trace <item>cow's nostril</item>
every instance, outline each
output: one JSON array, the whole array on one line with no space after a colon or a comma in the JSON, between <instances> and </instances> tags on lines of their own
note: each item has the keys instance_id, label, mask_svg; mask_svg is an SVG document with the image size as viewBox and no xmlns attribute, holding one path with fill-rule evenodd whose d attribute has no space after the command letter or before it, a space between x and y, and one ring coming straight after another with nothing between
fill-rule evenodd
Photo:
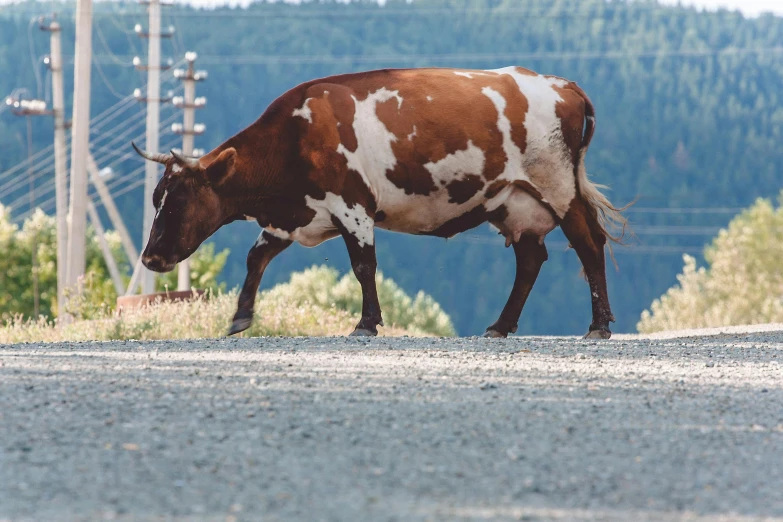
<instances>
[{"instance_id":1,"label":"cow's nostril","mask_svg":"<svg viewBox=\"0 0 783 522\"><path fill-rule=\"evenodd\" d=\"M154 255L145 255L142 259L143 264L148 268L153 270L162 266L162 260L160 256Z\"/></svg>"}]
</instances>

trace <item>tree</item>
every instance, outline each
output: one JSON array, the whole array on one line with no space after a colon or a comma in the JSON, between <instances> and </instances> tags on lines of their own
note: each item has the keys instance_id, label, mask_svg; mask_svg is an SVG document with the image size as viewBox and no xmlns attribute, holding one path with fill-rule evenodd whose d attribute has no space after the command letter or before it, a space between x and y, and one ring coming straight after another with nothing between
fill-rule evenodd
<instances>
[{"instance_id":1,"label":"tree","mask_svg":"<svg viewBox=\"0 0 783 522\"><path fill-rule=\"evenodd\" d=\"M664 330L778 322L783 322L783 210L783 206L774 207L769 199L758 199L756 203L736 217L719 234L705 250L706 266L698 267L694 257L684 256L685 265L681 274L677 276L679 283L653 302L650 309L644 312L637 326L638 330L645 333ZM783 191L778 199L783 204Z\"/></svg>"}]
</instances>

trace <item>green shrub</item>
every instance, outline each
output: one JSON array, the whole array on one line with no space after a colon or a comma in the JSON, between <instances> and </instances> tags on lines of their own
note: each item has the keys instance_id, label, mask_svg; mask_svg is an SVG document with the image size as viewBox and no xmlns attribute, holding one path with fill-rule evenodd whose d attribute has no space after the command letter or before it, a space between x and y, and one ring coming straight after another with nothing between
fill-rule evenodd
<instances>
[{"instance_id":1,"label":"green shrub","mask_svg":"<svg viewBox=\"0 0 783 522\"><path fill-rule=\"evenodd\" d=\"M324 266L314 266L299 273L292 274L290 281L263 293L263 300L278 299L283 302L297 305L312 304L326 310L334 308L360 316L362 307L362 298L361 287L352 273L347 274L340 278L337 270ZM433 298L421 291L412 300L393 280L385 278L379 271L376 276L378 294L385 325L440 336L454 336L455 331L450 318Z\"/></svg>"},{"instance_id":2,"label":"green shrub","mask_svg":"<svg viewBox=\"0 0 783 522\"><path fill-rule=\"evenodd\" d=\"M755 204L733 219L705 250L706 267L697 267L696 260L690 256L684 256L684 270L677 277L679 284L668 290L663 296L652 303L650 310L644 312L637 326L639 332L647 333L665 330L783 322L783 212L783 207L775 207L768 199L758 199Z\"/></svg>"}]
</instances>

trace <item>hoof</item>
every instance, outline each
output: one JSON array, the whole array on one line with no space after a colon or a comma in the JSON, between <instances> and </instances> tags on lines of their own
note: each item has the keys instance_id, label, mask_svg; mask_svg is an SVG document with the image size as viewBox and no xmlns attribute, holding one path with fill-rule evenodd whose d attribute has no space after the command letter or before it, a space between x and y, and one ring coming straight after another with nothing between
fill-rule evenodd
<instances>
[{"instance_id":1,"label":"hoof","mask_svg":"<svg viewBox=\"0 0 783 522\"><path fill-rule=\"evenodd\" d=\"M507 338L507 335L505 335L493 329L488 329L483 335L482 337L487 338Z\"/></svg>"},{"instance_id":2,"label":"hoof","mask_svg":"<svg viewBox=\"0 0 783 522\"><path fill-rule=\"evenodd\" d=\"M252 323L252 317L248 317L246 318L238 318L234 319L228 332L227 333L227 337L244 331L250 327Z\"/></svg>"},{"instance_id":3,"label":"hoof","mask_svg":"<svg viewBox=\"0 0 783 522\"><path fill-rule=\"evenodd\" d=\"M600 339L604 340L606 339L610 339L612 332L607 329L596 329L588 332L584 337L584 339Z\"/></svg>"},{"instance_id":4,"label":"hoof","mask_svg":"<svg viewBox=\"0 0 783 522\"><path fill-rule=\"evenodd\" d=\"M357 328L348 336L353 337L372 337L377 336L377 332L374 332L370 330L359 328Z\"/></svg>"}]
</instances>

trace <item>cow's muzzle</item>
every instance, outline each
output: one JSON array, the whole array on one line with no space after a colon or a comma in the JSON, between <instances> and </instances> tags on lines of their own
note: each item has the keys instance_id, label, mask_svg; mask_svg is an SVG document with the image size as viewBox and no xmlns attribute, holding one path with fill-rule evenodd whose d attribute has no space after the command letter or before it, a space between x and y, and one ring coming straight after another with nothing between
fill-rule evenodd
<instances>
[{"instance_id":1,"label":"cow's muzzle","mask_svg":"<svg viewBox=\"0 0 783 522\"><path fill-rule=\"evenodd\" d=\"M150 270L163 273L172 271L176 265L176 262L171 262L158 255L148 255L146 254L142 256L142 264Z\"/></svg>"}]
</instances>

